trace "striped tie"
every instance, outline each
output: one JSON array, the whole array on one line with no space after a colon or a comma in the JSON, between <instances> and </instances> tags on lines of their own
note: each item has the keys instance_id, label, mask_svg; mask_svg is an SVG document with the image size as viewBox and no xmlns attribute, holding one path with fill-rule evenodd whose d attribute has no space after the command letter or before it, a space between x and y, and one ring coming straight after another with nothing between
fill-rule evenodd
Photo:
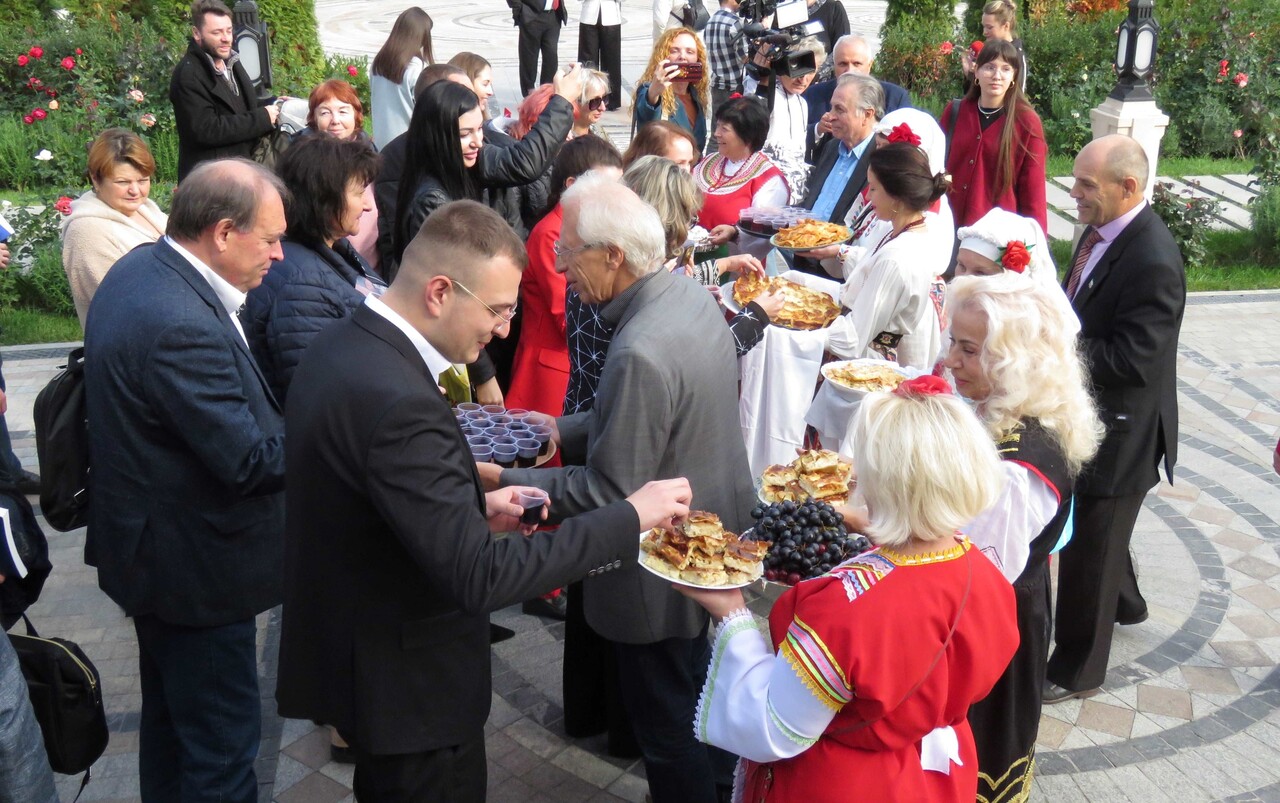
<instances>
[{"instance_id":1,"label":"striped tie","mask_svg":"<svg viewBox=\"0 0 1280 803\"><path fill-rule=\"evenodd\" d=\"M1095 246L1103 239L1096 229L1091 228L1084 237L1074 258L1068 278L1066 289L1066 294L1070 299L1074 299L1079 286L1084 268Z\"/></svg>"}]
</instances>

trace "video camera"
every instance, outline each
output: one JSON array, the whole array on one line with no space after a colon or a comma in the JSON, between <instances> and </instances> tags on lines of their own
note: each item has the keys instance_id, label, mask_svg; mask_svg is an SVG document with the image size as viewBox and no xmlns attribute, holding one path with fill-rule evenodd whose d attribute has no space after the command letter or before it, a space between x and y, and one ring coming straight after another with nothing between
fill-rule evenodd
<instances>
[{"instance_id":1,"label":"video camera","mask_svg":"<svg viewBox=\"0 0 1280 803\"><path fill-rule=\"evenodd\" d=\"M771 48L763 55L770 66L762 67L750 59L746 65L747 73L758 81L766 81L770 74L795 78L817 71L817 66L813 53L807 51L795 52L792 47L804 38L823 32L822 22L810 20L806 0L743 0L739 7L739 15L745 22L740 35L745 37L754 45L768 44ZM764 26L763 20L772 15L774 28Z\"/></svg>"}]
</instances>

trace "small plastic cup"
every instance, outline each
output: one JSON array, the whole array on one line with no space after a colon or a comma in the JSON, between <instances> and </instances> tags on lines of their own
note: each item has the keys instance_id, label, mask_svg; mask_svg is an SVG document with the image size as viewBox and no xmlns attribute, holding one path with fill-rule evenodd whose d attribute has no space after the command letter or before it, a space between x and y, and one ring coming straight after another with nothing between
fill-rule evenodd
<instances>
[{"instance_id":1,"label":"small plastic cup","mask_svg":"<svg viewBox=\"0 0 1280 803\"><path fill-rule=\"evenodd\" d=\"M492 445L496 446L508 446L515 447L517 439L508 435L491 435Z\"/></svg>"},{"instance_id":2,"label":"small plastic cup","mask_svg":"<svg viewBox=\"0 0 1280 803\"><path fill-rule=\"evenodd\" d=\"M514 437L522 437L521 433L527 432L530 428L528 424L521 420L514 420L505 425L509 435L510 434Z\"/></svg>"},{"instance_id":3,"label":"small plastic cup","mask_svg":"<svg viewBox=\"0 0 1280 803\"><path fill-rule=\"evenodd\" d=\"M492 438L486 435L471 435L467 437L467 441L470 446L477 446L481 445L488 446L492 446Z\"/></svg>"},{"instance_id":4,"label":"small plastic cup","mask_svg":"<svg viewBox=\"0 0 1280 803\"><path fill-rule=\"evenodd\" d=\"M553 417L537 412L530 412L523 417L523 422L531 427L540 425L548 427Z\"/></svg>"},{"instance_id":5,"label":"small plastic cup","mask_svg":"<svg viewBox=\"0 0 1280 803\"><path fill-rule=\"evenodd\" d=\"M552 429L548 426L540 425L530 427L529 432L532 437L539 443L539 455L544 456L549 452Z\"/></svg>"},{"instance_id":6,"label":"small plastic cup","mask_svg":"<svg viewBox=\"0 0 1280 803\"><path fill-rule=\"evenodd\" d=\"M529 410L521 408L506 408L505 414L509 416L514 420L521 420L531 412Z\"/></svg>"},{"instance_id":7,"label":"small plastic cup","mask_svg":"<svg viewBox=\"0 0 1280 803\"><path fill-rule=\"evenodd\" d=\"M503 414L490 414L489 419L492 423L505 425L511 423L512 419L509 415Z\"/></svg>"},{"instance_id":8,"label":"small plastic cup","mask_svg":"<svg viewBox=\"0 0 1280 803\"><path fill-rule=\"evenodd\" d=\"M505 469L515 467L518 456L518 448L514 445L495 445L491 447L493 462Z\"/></svg>"},{"instance_id":9,"label":"small plastic cup","mask_svg":"<svg viewBox=\"0 0 1280 803\"><path fill-rule=\"evenodd\" d=\"M480 404L473 402L465 402L457 404L456 409L463 412L478 411L483 407Z\"/></svg>"},{"instance_id":10,"label":"small plastic cup","mask_svg":"<svg viewBox=\"0 0 1280 803\"><path fill-rule=\"evenodd\" d=\"M505 408L501 405L483 405L480 409L491 415L500 415L505 412Z\"/></svg>"},{"instance_id":11,"label":"small plastic cup","mask_svg":"<svg viewBox=\"0 0 1280 803\"><path fill-rule=\"evenodd\" d=\"M488 445L471 445L470 448L474 460L478 463L485 463L492 462L494 454L493 447Z\"/></svg>"},{"instance_id":12,"label":"small plastic cup","mask_svg":"<svg viewBox=\"0 0 1280 803\"><path fill-rule=\"evenodd\" d=\"M523 524L535 525L541 522L543 509L549 499L545 492L538 490L523 490L518 493L518 500L524 511L520 520Z\"/></svg>"},{"instance_id":13,"label":"small plastic cup","mask_svg":"<svg viewBox=\"0 0 1280 803\"><path fill-rule=\"evenodd\" d=\"M464 414L468 421L489 421L489 414L481 410L468 410Z\"/></svg>"},{"instance_id":14,"label":"small plastic cup","mask_svg":"<svg viewBox=\"0 0 1280 803\"><path fill-rule=\"evenodd\" d=\"M517 467L525 468L534 467L540 450L540 444L536 439L528 438L516 440L516 446L518 450Z\"/></svg>"}]
</instances>

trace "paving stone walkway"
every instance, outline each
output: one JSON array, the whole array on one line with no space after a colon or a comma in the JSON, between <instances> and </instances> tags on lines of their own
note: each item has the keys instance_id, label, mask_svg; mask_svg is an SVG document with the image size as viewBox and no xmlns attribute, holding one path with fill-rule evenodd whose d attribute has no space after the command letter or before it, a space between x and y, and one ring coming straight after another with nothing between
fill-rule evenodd
<instances>
[{"instance_id":1,"label":"paving stone walkway","mask_svg":"<svg viewBox=\"0 0 1280 803\"><path fill-rule=\"evenodd\" d=\"M1280 801L1280 484L1269 459L1280 423L1280 362L1271 343L1280 342L1280 292L1195 294L1189 302L1179 347L1180 457L1174 486L1163 484L1148 497L1134 537L1135 560L1152 615L1143 625L1118 628L1103 694L1045 709L1040 728L1036 799L1048 801ZM560 682L562 625L522 615L516 607L496 613L494 620L518 632L515 638L494 647L492 712L487 729L491 801L642 801L647 787L640 765L607 757L599 739L573 740L563 735ZM55 570L31 616L43 631L78 641L102 671L113 738L82 800L136 800L139 697L136 645L130 623L96 587L96 574L82 564L83 532L49 533ZM332 803L351 800L351 768L328 761L327 733L306 722L279 719L272 700L278 615L269 612L258 619L264 726L259 772L263 802ZM7 418L17 453L28 467L36 468L30 410L32 401L73 344L3 349L10 404ZM62 778L59 787L65 801L73 799L77 779Z\"/></svg>"}]
</instances>

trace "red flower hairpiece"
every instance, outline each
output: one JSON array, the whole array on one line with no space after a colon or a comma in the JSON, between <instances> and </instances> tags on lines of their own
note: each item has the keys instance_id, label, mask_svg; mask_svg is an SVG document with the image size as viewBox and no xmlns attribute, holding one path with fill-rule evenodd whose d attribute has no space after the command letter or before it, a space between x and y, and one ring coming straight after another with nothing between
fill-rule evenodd
<instances>
[{"instance_id":1,"label":"red flower hairpiece","mask_svg":"<svg viewBox=\"0 0 1280 803\"><path fill-rule=\"evenodd\" d=\"M907 397L929 396L936 395L953 395L953 389L945 379L930 374L926 374L915 378L904 381L893 391L896 395Z\"/></svg>"},{"instance_id":2,"label":"red flower hairpiece","mask_svg":"<svg viewBox=\"0 0 1280 803\"><path fill-rule=\"evenodd\" d=\"M742 97L743 97L741 93L735 92L729 96L729 100L738 99Z\"/></svg>"},{"instance_id":3,"label":"red flower hairpiece","mask_svg":"<svg viewBox=\"0 0 1280 803\"><path fill-rule=\"evenodd\" d=\"M1000 263L1003 268L1020 274L1024 272L1031 260L1029 250L1023 242L1015 240L1009 242L1002 251Z\"/></svg>"},{"instance_id":4,"label":"red flower hairpiece","mask_svg":"<svg viewBox=\"0 0 1280 803\"><path fill-rule=\"evenodd\" d=\"M915 134L907 123L902 123L892 128L887 138L889 143L906 142L914 146L920 146L922 139L916 134Z\"/></svg>"}]
</instances>

